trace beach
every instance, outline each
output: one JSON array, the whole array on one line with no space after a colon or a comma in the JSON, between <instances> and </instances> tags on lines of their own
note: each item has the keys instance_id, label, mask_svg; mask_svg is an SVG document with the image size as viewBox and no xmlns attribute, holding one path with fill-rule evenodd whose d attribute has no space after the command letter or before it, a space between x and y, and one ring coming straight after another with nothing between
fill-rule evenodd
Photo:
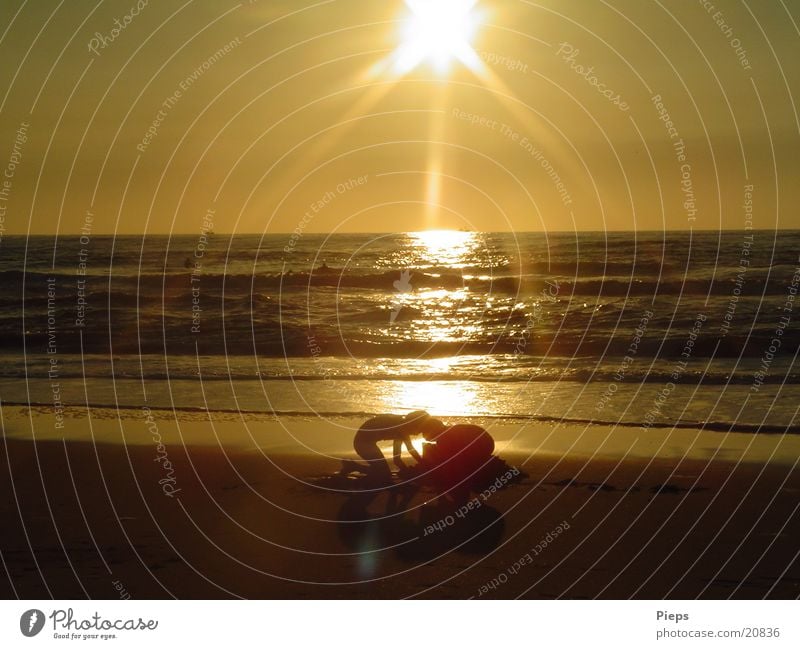
<instances>
[{"instance_id":1,"label":"beach","mask_svg":"<svg viewBox=\"0 0 800 649\"><path fill-rule=\"evenodd\" d=\"M2 485L0 546L4 567L0 590L4 598L343 598L795 598L800 596L800 568L797 564L800 438L795 435L728 433L690 429L508 421L482 422L495 438L497 454L528 477L504 482L458 506L427 488L355 493L331 478L343 456L353 457L350 444L358 419L139 409L63 408L63 427L55 428L53 408L3 405L0 477Z\"/></svg>"}]
</instances>

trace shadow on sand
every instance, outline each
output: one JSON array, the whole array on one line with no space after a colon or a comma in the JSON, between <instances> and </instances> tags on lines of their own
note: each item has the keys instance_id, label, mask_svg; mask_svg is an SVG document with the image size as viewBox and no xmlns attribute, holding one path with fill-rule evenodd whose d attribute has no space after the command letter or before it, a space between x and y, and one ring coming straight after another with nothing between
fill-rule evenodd
<instances>
[{"instance_id":1,"label":"shadow on sand","mask_svg":"<svg viewBox=\"0 0 800 649\"><path fill-rule=\"evenodd\" d=\"M338 512L338 533L343 544L351 550L363 553L392 550L399 559L406 561L430 561L446 553L485 554L497 547L503 536L505 523L499 511L485 504L468 510L442 497L414 498L421 492L419 487L407 484L382 490L356 491L349 495Z\"/></svg>"}]
</instances>

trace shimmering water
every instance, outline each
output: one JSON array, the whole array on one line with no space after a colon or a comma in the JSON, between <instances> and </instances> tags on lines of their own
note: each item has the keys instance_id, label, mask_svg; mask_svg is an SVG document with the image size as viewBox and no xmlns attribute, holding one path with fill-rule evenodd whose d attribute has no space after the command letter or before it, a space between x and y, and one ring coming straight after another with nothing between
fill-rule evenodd
<instances>
[{"instance_id":1,"label":"shimmering water","mask_svg":"<svg viewBox=\"0 0 800 649\"><path fill-rule=\"evenodd\" d=\"M538 417L664 424L709 421L732 424L792 425L800 395L796 358L800 336L800 304L793 303L799 281L800 232L520 234L453 232L341 235L210 236L208 243L195 237L96 237L82 243L78 238L4 238L0 254L0 346L0 395L4 402L52 401L49 383L57 379L68 403L136 404L284 412L361 413L421 407L453 415Z\"/></svg>"}]
</instances>

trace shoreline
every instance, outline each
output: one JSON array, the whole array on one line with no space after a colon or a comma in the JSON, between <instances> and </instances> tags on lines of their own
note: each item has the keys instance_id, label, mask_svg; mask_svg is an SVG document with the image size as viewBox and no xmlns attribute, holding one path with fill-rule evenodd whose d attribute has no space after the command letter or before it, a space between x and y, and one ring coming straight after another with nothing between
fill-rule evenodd
<instances>
[{"instance_id":1,"label":"shoreline","mask_svg":"<svg viewBox=\"0 0 800 649\"><path fill-rule=\"evenodd\" d=\"M570 426L605 427L624 429L639 429L646 433L649 429L664 430L680 430L732 434L775 435L800 435L800 424L785 425L764 423L754 424L719 421L696 422L682 421L669 423L656 421L643 426L643 422L637 422L579 418L559 418L543 415L509 415L463 414L459 415L446 415L446 419L475 421L484 426L495 424L538 424L545 425L562 424ZM257 409L192 406L157 406L125 404L109 404L99 403L87 405L93 411L136 412L146 409L158 413L179 413L183 415L201 414L211 416L247 415L275 419L285 418L314 419L349 421L377 416L380 412L364 411L267 411ZM1 402L2 407L28 409L46 415L54 406L50 403L37 402L25 403L12 400ZM62 404L60 408L62 412L72 411L76 416L87 411L86 405Z\"/></svg>"}]
</instances>

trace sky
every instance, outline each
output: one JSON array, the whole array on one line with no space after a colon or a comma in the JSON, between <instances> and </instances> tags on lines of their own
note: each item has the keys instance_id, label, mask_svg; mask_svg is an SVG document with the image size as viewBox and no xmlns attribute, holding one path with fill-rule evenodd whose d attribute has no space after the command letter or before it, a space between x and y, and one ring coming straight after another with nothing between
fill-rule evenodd
<instances>
[{"instance_id":1,"label":"sky","mask_svg":"<svg viewBox=\"0 0 800 649\"><path fill-rule=\"evenodd\" d=\"M443 17L400 0L108 1L5 0L0 7L0 235L57 233L192 234L212 227L217 233L380 232L446 228L491 231L800 228L798 176L800 8L799 2L515 0L444 0Z\"/></svg>"}]
</instances>

